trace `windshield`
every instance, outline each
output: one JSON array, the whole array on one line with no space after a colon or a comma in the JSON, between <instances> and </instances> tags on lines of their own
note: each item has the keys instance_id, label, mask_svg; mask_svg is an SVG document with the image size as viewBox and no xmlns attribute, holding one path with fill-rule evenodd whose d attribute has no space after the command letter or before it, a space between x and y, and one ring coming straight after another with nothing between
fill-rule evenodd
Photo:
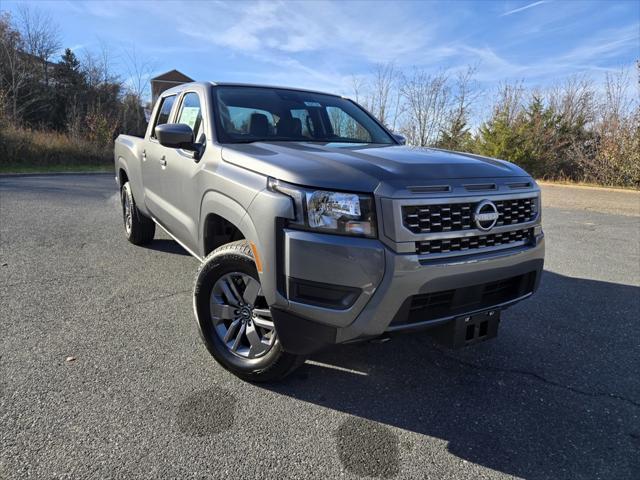
<instances>
[{"instance_id":1,"label":"windshield","mask_svg":"<svg viewBox=\"0 0 640 480\"><path fill-rule=\"evenodd\" d=\"M274 88L231 86L215 87L216 100L215 105L220 143L248 143L258 141L288 141L356 143L396 144L389 134L367 113L351 101L330 95Z\"/></svg>"}]
</instances>

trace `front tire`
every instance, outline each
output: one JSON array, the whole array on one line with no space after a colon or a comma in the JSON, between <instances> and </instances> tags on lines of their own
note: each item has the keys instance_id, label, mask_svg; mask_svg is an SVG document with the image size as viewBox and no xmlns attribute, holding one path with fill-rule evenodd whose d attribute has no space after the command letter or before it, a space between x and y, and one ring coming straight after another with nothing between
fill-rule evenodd
<instances>
[{"instance_id":1,"label":"front tire","mask_svg":"<svg viewBox=\"0 0 640 480\"><path fill-rule=\"evenodd\" d=\"M253 382L263 382L280 380L290 373L304 361L303 357L284 352L279 341L267 302L262 293L260 282L249 243L244 239L224 245L213 251L203 262L197 274L194 289L194 308L202 337L209 352L223 367L242 379Z\"/></svg>"},{"instance_id":2,"label":"front tire","mask_svg":"<svg viewBox=\"0 0 640 480\"><path fill-rule=\"evenodd\" d=\"M136 245L143 245L149 243L153 240L155 233L155 223L139 211L134 200L129 181L122 186L121 193L121 200L124 226L127 239L132 243Z\"/></svg>"}]
</instances>

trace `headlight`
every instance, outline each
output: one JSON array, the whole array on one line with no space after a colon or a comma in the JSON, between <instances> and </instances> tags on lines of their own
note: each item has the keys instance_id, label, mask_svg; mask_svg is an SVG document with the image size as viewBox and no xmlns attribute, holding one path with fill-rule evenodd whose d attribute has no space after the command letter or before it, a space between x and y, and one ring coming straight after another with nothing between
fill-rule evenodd
<instances>
[{"instance_id":1,"label":"headlight","mask_svg":"<svg viewBox=\"0 0 640 480\"><path fill-rule=\"evenodd\" d=\"M289 223L305 229L342 234L369 237L376 237L376 228L374 202L372 195L311 189L301 187L270 178L268 182L269 189L290 196L294 202L296 218Z\"/></svg>"}]
</instances>

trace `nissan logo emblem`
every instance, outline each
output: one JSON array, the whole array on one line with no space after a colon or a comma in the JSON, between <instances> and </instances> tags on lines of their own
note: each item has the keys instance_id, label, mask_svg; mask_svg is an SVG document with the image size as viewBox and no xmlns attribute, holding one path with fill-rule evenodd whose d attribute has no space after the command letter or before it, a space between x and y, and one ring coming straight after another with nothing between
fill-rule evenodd
<instances>
[{"instance_id":1,"label":"nissan logo emblem","mask_svg":"<svg viewBox=\"0 0 640 480\"><path fill-rule=\"evenodd\" d=\"M489 200L484 200L478 204L474 212L474 221L477 228L483 231L490 231L496 224L500 215L494 203Z\"/></svg>"}]
</instances>

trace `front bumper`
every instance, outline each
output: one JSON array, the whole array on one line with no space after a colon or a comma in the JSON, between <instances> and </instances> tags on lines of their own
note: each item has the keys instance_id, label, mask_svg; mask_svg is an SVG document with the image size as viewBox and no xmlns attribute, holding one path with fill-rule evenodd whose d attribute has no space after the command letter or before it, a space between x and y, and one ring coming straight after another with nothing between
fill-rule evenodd
<instances>
[{"instance_id":1,"label":"front bumper","mask_svg":"<svg viewBox=\"0 0 640 480\"><path fill-rule=\"evenodd\" d=\"M462 257L446 258L426 262L419 255L396 253L378 240L354 238L284 229L283 237L283 257L281 289L279 293L288 299L288 307L273 307L274 320L284 349L293 353L306 354L330 344L340 343L381 335L387 332L435 327L460 315L489 308L503 309L529 296L537 289L544 263L544 239L542 234L536 236L531 245L493 252L485 252ZM425 310L435 314L420 318L421 312L411 303L443 292L452 295L450 308ZM482 298L481 289L487 285L498 285L514 279L520 283L499 296ZM323 286L334 286L333 292L326 301L314 297L314 292L320 292Z\"/></svg>"}]
</instances>

